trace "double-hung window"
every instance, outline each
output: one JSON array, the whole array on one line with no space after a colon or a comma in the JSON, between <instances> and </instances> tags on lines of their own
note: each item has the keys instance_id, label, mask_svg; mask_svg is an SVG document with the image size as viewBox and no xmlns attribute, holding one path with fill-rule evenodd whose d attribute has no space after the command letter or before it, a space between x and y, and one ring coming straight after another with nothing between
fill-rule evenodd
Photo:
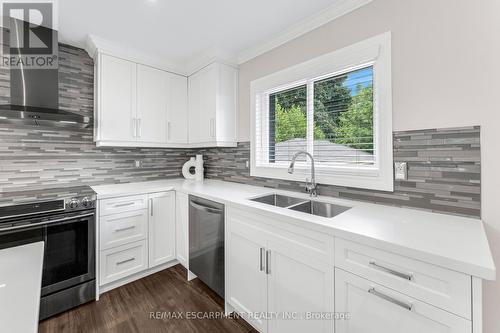
<instances>
[{"instance_id":1,"label":"double-hung window","mask_svg":"<svg viewBox=\"0 0 500 333\"><path fill-rule=\"evenodd\" d=\"M303 154L297 160L295 173L290 175L287 171L292 156L299 151L309 152L315 158L317 183L392 191L393 189L392 148L391 58L390 33L386 33L283 70L252 82L251 87L252 111L251 175L272 178L292 180L304 180L309 174L310 162Z\"/></svg>"}]
</instances>

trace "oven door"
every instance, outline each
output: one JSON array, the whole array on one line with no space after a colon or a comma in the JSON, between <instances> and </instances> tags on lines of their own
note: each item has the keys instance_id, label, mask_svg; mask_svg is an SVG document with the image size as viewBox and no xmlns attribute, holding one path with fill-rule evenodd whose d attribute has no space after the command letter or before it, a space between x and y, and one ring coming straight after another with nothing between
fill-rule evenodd
<instances>
[{"instance_id":1,"label":"oven door","mask_svg":"<svg viewBox=\"0 0 500 333\"><path fill-rule=\"evenodd\" d=\"M57 291L89 281L95 278L95 218L93 214L82 214L71 219L49 224L45 226L45 246L44 261L42 279L42 296L48 295Z\"/></svg>"}]
</instances>

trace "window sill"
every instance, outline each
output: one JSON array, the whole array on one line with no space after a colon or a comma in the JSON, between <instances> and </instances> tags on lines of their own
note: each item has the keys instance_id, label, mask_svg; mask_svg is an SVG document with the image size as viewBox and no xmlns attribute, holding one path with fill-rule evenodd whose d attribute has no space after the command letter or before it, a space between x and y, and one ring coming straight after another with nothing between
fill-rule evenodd
<instances>
[{"instance_id":1,"label":"window sill","mask_svg":"<svg viewBox=\"0 0 500 333\"><path fill-rule=\"evenodd\" d=\"M389 170L383 171L375 169L343 170L333 170L326 172L316 169L316 180L317 184L350 187L392 192L394 190L393 175L393 171ZM251 166L250 175L254 177L258 177L274 179L303 182L311 177L310 172L310 168L297 167L292 175L288 173L288 168L279 167Z\"/></svg>"}]
</instances>

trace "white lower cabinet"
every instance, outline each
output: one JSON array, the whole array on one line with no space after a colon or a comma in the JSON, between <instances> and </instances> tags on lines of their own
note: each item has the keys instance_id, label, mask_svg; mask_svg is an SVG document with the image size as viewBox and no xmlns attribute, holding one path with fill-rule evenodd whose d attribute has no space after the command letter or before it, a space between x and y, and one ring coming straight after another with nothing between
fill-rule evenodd
<instances>
[{"instance_id":1,"label":"white lower cabinet","mask_svg":"<svg viewBox=\"0 0 500 333\"><path fill-rule=\"evenodd\" d=\"M334 322L328 315L332 316L334 311L334 267L329 264L325 263L310 255L304 246L280 237L272 235L268 238L267 247L268 296L268 312L276 317L268 321L268 332L272 333L289 332L306 332L331 333L334 329Z\"/></svg>"},{"instance_id":2,"label":"white lower cabinet","mask_svg":"<svg viewBox=\"0 0 500 333\"><path fill-rule=\"evenodd\" d=\"M232 308L261 333L443 333L470 333L481 332L481 289L471 276L381 249L344 239L295 223L283 216L226 205L225 236L225 299L228 309ZM196 242L189 243L189 196L181 192L168 191L99 200L99 279L99 285L108 290L161 269L177 258L182 265L188 266L189 246L196 246ZM210 239L210 234L201 229L194 232L202 236L199 241Z\"/></svg>"},{"instance_id":3,"label":"white lower cabinet","mask_svg":"<svg viewBox=\"0 0 500 333\"><path fill-rule=\"evenodd\" d=\"M149 267L151 268L175 259L175 192L171 191L172 192L155 193L149 195L149 199L150 205L149 209L150 213L149 220Z\"/></svg>"},{"instance_id":4,"label":"white lower cabinet","mask_svg":"<svg viewBox=\"0 0 500 333\"><path fill-rule=\"evenodd\" d=\"M240 215L231 210L227 218L227 242L226 257L227 279L226 300L239 312L243 312L248 322L261 332L298 332L332 333L334 328L333 319L315 316L322 314L333 314L334 310L333 290L334 286L334 268L332 264L319 259L321 257L312 253L311 247L299 242L286 232L279 233L260 224L262 217L254 216L255 221L248 220L248 216Z\"/></svg>"},{"instance_id":5,"label":"white lower cabinet","mask_svg":"<svg viewBox=\"0 0 500 333\"><path fill-rule=\"evenodd\" d=\"M188 240L189 206L189 197L186 193L178 192L176 194L176 250L177 258L182 265L186 268L188 268Z\"/></svg>"},{"instance_id":6,"label":"white lower cabinet","mask_svg":"<svg viewBox=\"0 0 500 333\"><path fill-rule=\"evenodd\" d=\"M99 227L99 286L106 285L105 290L111 289L138 276L142 273L147 274L148 270L153 271L162 265L170 262L176 258L176 207L174 190L163 192L119 197L100 200L98 205L99 217L98 223Z\"/></svg>"},{"instance_id":7,"label":"white lower cabinet","mask_svg":"<svg viewBox=\"0 0 500 333\"><path fill-rule=\"evenodd\" d=\"M267 332L267 320L262 314L267 313L267 275L265 270L266 240L265 234L260 230L238 222L232 218L227 225L226 240L226 299L238 312L247 314L245 319L260 332Z\"/></svg>"},{"instance_id":8,"label":"white lower cabinet","mask_svg":"<svg viewBox=\"0 0 500 333\"><path fill-rule=\"evenodd\" d=\"M336 321L335 333L398 333L402 332L409 333L472 333L471 322L463 318L380 285L340 269L335 269L335 312L348 313L349 319Z\"/></svg>"}]
</instances>

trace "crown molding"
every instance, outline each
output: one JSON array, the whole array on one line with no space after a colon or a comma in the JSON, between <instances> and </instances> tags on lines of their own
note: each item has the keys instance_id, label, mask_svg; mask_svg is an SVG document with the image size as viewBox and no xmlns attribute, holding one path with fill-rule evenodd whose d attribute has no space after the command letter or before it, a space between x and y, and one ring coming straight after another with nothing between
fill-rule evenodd
<instances>
[{"instance_id":1,"label":"crown molding","mask_svg":"<svg viewBox=\"0 0 500 333\"><path fill-rule=\"evenodd\" d=\"M250 60L292 40L325 24L351 12L373 1L374 0L338 0L325 9L303 20L280 33L275 35L268 40L258 45L249 48L237 54L237 61L239 65Z\"/></svg>"},{"instance_id":2,"label":"crown molding","mask_svg":"<svg viewBox=\"0 0 500 333\"><path fill-rule=\"evenodd\" d=\"M208 48L199 54L185 61L179 62L173 62L163 58L151 56L150 54L132 49L131 48L95 35L88 35L85 44L85 49L90 56L95 59L98 52L101 52L156 68L185 76L189 76L212 63L217 62L238 68L238 65L269 51L325 24L357 9L373 1L374 0L338 0L325 9L292 26L281 33L274 36L268 40L243 51L236 55L215 47Z\"/></svg>"},{"instance_id":3,"label":"crown molding","mask_svg":"<svg viewBox=\"0 0 500 333\"><path fill-rule=\"evenodd\" d=\"M205 50L185 63L185 70L188 76L198 71L212 63L216 62L221 63L237 68L238 66L236 56L233 54L216 47L212 47Z\"/></svg>"},{"instance_id":4,"label":"crown molding","mask_svg":"<svg viewBox=\"0 0 500 333\"><path fill-rule=\"evenodd\" d=\"M113 56L142 64L177 74L187 76L186 68L185 64L172 62L159 57L154 57L149 54L135 50L132 50L131 48L103 38L93 35L88 35L84 48L87 52L94 60L98 52L106 53Z\"/></svg>"}]
</instances>

